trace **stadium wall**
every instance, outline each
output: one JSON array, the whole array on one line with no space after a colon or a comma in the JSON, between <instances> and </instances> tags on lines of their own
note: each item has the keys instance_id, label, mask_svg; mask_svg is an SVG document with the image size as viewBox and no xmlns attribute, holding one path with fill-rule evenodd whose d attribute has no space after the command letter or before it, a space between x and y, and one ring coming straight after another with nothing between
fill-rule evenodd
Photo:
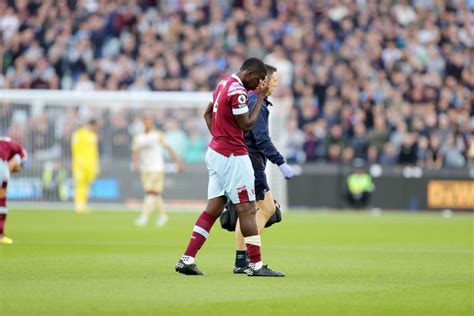
<instances>
[{"instance_id":1,"label":"stadium wall","mask_svg":"<svg viewBox=\"0 0 474 316\"><path fill-rule=\"evenodd\" d=\"M413 211L431 209L448 209L470 211L474 211L474 169L458 169L426 170L415 167L381 167L377 165L369 170L373 177L375 187L369 207L398 210L409 210ZM302 208L347 208L348 206L344 198L345 190L345 178L352 172L352 168L341 165L302 165L300 175L294 178L288 186L289 207Z\"/></svg>"}]
</instances>

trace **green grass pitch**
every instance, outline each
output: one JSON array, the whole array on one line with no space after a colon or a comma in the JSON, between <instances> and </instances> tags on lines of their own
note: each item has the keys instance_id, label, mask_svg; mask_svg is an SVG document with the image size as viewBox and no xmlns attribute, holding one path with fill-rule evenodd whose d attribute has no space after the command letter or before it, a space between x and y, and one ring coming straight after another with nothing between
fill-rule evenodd
<instances>
[{"instance_id":1,"label":"green grass pitch","mask_svg":"<svg viewBox=\"0 0 474 316\"><path fill-rule=\"evenodd\" d=\"M173 268L187 244L197 213L171 213L169 224L160 230L154 227L138 228L132 224L137 214L128 212L97 212L85 215L54 211L21 211L11 210L7 225L7 234L16 242L10 246L0 246L0 315L11 315L376 315L473 315L473 224L474 216L467 214L456 214L447 220L438 213L385 213L377 217L364 213L342 212L296 212L284 214L283 222L268 229L263 235L263 259L271 267L286 272L286 278L253 278L231 274L234 257L233 235L216 225L197 259L198 266L208 275L201 277L178 275Z\"/></svg>"}]
</instances>

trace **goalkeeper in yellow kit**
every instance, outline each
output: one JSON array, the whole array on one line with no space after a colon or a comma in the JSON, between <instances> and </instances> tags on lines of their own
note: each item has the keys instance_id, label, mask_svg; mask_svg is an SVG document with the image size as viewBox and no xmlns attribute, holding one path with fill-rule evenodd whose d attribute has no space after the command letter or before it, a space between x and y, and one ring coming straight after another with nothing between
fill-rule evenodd
<instances>
[{"instance_id":1,"label":"goalkeeper in yellow kit","mask_svg":"<svg viewBox=\"0 0 474 316\"><path fill-rule=\"evenodd\" d=\"M99 127L98 122L94 119L90 119L86 125L74 131L72 135L71 147L72 153L72 169L75 186L75 194L74 198L75 210L78 213L83 213L88 211L87 204L90 187L92 183L96 178L100 171L97 132Z\"/></svg>"}]
</instances>

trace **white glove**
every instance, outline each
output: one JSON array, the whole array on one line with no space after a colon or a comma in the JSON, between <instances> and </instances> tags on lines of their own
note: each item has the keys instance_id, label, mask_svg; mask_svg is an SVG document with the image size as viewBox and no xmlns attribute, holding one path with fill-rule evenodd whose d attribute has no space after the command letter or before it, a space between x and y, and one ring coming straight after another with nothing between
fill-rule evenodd
<instances>
[{"instance_id":1,"label":"white glove","mask_svg":"<svg viewBox=\"0 0 474 316\"><path fill-rule=\"evenodd\" d=\"M289 165L285 163L284 163L277 167L279 167L280 171L284 177L284 178L288 180L292 178L294 176L294 172L293 171Z\"/></svg>"}]
</instances>

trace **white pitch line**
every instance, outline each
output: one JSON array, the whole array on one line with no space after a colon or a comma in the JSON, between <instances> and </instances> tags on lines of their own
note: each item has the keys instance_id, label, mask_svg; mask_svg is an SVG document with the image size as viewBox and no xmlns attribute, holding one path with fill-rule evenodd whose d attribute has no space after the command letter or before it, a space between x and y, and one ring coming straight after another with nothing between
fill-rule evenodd
<instances>
[{"instance_id":1,"label":"white pitch line","mask_svg":"<svg viewBox=\"0 0 474 316\"><path fill-rule=\"evenodd\" d=\"M319 246L297 245L286 246L278 245L269 245L266 247L273 248L280 248L313 250L332 251L362 252L385 252L402 253L406 252L423 253L453 253L474 254L474 249L466 248L415 248L399 247L395 248L387 247L372 247L344 246Z\"/></svg>"}]
</instances>

